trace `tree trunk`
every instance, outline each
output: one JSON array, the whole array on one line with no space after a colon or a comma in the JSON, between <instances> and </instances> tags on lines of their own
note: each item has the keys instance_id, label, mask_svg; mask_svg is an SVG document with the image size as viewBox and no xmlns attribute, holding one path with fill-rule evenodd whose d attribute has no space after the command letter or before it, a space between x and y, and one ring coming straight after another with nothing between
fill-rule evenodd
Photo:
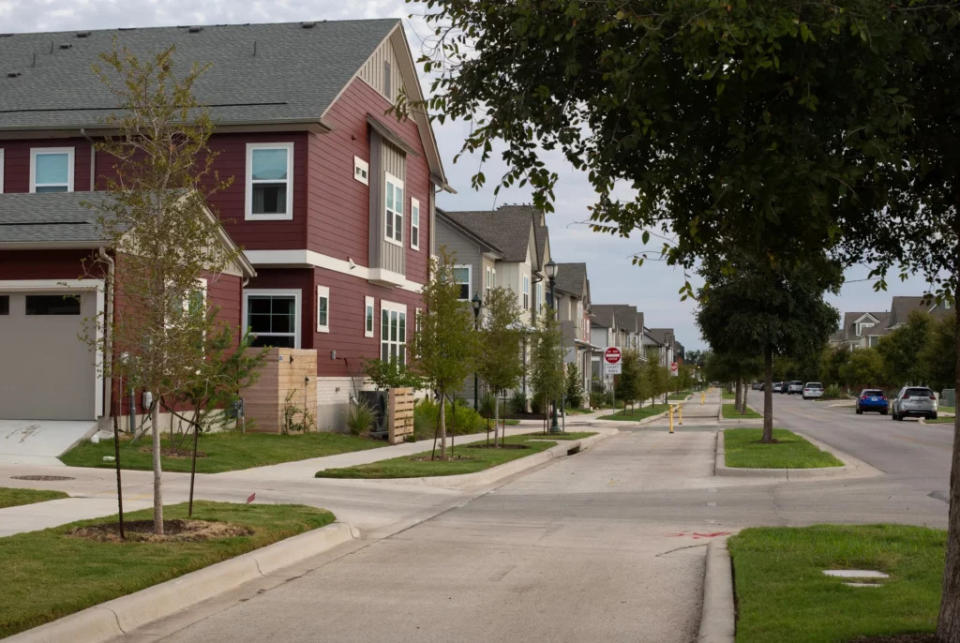
<instances>
[{"instance_id":1,"label":"tree trunk","mask_svg":"<svg viewBox=\"0 0 960 643\"><path fill-rule=\"evenodd\" d=\"M118 514L118 518L119 532L121 540L125 540L125 533L124 518L122 496L122 486L121 475L119 435L119 422L117 413L114 413L113 418L114 445L115 449L115 464L117 484ZM123 405L118 405L121 409Z\"/></svg>"},{"instance_id":2,"label":"tree trunk","mask_svg":"<svg viewBox=\"0 0 960 643\"><path fill-rule=\"evenodd\" d=\"M953 643L960 640L960 414L954 421L954 437L950 480L947 549L942 588L942 595L937 628L937 635L941 643ZM954 330L957 341L956 370L956 387L960 390L960 330ZM955 279L960 275L960 256L953 275ZM956 301L960 301L960 288L958 288Z\"/></svg>"},{"instance_id":3,"label":"tree trunk","mask_svg":"<svg viewBox=\"0 0 960 643\"><path fill-rule=\"evenodd\" d=\"M161 441L159 422L159 395L154 393L150 410L152 429L152 448L153 470L154 494L154 533L158 535L164 535L163 520L163 507L161 481L162 470L161 465L161 451L160 447Z\"/></svg>"},{"instance_id":4,"label":"tree trunk","mask_svg":"<svg viewBox=\"0 0 960 643\"><path fill-rule=\"evenodd\" d=\"M764 376L765 380L764 393L763 428L761 442L768 443L773 442L772 429L773 412L772 397L773 363L773 351L771 346L764 347Z\"/></svg>"},{"instance_id":5,"label":"tree trunk","mask_svg":"<svg viewBox=\"0 0 960 643\"><path fill-rule=\"evenodd\" d=\"M445 396L445 392L441 391L439 396L440 400L439 422L440 436L440 461L447 461L446 452L446 439Z\"/></svg>"},{"instance_id":6,"label":"tree trunk","mask_svg":"<svg viewBox=\"0 0 960 643\"><path fill-rule=\"evenodd\" d=\"M494 397L494 422L495 426L494 441L494 445L497 446L497 434L499 426L499 398L495 392ZM500 446L502 446L503 442L502 436L501 439Z\"/></svg>"},{"instance_id":7,"label":"tree trunk","mask_svg":"<svg viewBox=\"0 0 960 643\"><path fill-rule=\"evenodd\" d=\"M738 376L735 383L735 402L734 404L736 411L741 412L742 390L742 378Z\"/></svg>"}]
</instances>

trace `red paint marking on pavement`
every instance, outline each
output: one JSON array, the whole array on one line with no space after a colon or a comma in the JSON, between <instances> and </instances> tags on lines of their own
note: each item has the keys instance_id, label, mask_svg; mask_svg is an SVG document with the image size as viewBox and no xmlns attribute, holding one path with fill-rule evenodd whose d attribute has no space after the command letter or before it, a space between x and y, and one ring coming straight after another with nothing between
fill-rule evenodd
<instances>
[{"instance_id":1,"label":"red paint marking on pavement","mask_svg":"<svg viewBox=\"0 0 960 643\"><path fill-rule=\"evenodd\" d=\"M713 538L721 536L729 535L733 532L723 532L701 533L695 532L693 535L694 538Z\"/></svg>"},{"instance_id":2,"label":"red paint marking on pavement","mask_svg":"<svg viewBox=\"0 0 960 643\"><path fill-rule=\"evenodd\" d=\"M252 503L255 499L255 497L256 495L254 491L247 499L246 502L248 504Z\"/></svg>"}]
</instances>

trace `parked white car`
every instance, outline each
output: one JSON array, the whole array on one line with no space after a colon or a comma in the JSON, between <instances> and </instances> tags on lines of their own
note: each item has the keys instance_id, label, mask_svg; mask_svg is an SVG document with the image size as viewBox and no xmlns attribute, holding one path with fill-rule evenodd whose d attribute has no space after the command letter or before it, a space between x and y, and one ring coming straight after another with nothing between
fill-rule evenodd
<instances>
[{"instance_id":1,"label":"parked white car","mask_svg":"<svg viewBox=\"0 0 960 643\"><path fill-rule=\"evenodd\" d=\"M813 399L822 397L824 390L821 382L807 382L802 389L802 399Z\"/></svg>"}]
</instances>

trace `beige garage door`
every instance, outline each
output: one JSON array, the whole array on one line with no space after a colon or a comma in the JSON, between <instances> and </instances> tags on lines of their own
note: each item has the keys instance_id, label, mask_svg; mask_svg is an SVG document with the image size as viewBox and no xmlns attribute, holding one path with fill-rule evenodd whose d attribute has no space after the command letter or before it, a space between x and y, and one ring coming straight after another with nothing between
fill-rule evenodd
<instances>
[{"instance_id":1,"label":"beige garage door","mask_svg":"<svg viewBox=\"0 0 960 643\"><path fill-rule=\"evenodd\" d=\"M78 338L85 324L90 324L96 313L96 296L94 292L72 293L40 292L0 292L0 419L90 420L96 418L97 376L94 352Z\"/></svg>"}]
</instances>

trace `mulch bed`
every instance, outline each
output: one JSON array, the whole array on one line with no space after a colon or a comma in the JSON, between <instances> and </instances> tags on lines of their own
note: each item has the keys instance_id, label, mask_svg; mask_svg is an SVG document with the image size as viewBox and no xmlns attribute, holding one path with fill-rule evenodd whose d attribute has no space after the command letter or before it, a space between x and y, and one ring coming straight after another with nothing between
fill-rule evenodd
<instances>
[{"instance_id":1,"label":"mulch bed","mask_svg":"<svg viewBox=\"0 0 960 643\"><path fill-rule=\"evenodd\" d=\"M175 447L164 447L160 449L162 457L175 458L191 458L193 454L192 449ZM148 453L152 452L152 446L146 446L139 449L140 453ZM197 451L197 457L202 458L207 457L205 452Z\"/></svg>"},{"instance_id":2,"label":"mulch bed","mask_svg":"<svg viewBox=\"0 0 960 643\"><path fill-rule=\"evenodd\" d=\"M934 633L912 633L908 634L860 638L855 639L852 643L938 643L938 639Z\"/></svg>"},{"instance_id":3,"label":"mulch bed","mask_svg":"<svg viewBox=\"0 0 960 643\"><path fill-rule=\"evenodd\" d=\"M164 536L154 534L154 524L152 520L124 522L126 540L137 542L195 542L232 537L252 535L253 531L247 527L228 523L185 519L176 519L172 520L164 520ZM118 523L106 523L75 528L67 535L103 542L124 542L120 537Z\"/></svg>"},{"instance_id":4,"label":"mulch bed","mask_svg":"<svg viewBox=\"0 0 960 643\"><path fill-rule=\"evenodd\" d=\"M531 447L521 444L507 444L495 446L484 443L475 443L467 446L467 448L476 449L482 448L493 449L527 449Z\"/></svg>"}]
</instances>

